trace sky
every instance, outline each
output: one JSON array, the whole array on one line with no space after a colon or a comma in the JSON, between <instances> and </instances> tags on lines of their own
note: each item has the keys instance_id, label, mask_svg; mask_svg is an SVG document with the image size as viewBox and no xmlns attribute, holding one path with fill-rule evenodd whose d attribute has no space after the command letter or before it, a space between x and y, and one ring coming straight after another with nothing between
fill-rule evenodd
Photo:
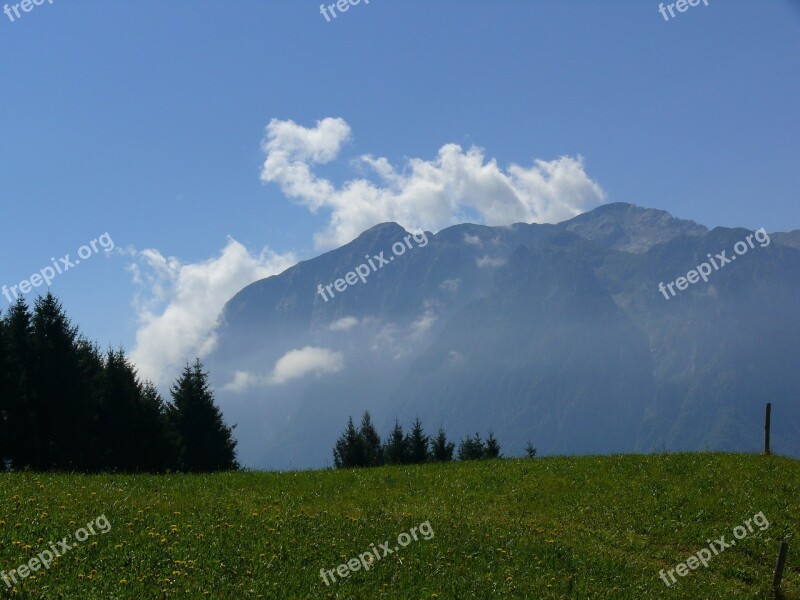
<instances>
[{"instance_id":1,"label":"sky","mask_svg":"<svg viewBox=\"0 0 800 600\"><path fill-rule=\"evenodd\" d=\"M800 145L800 0L710 0L666 20L652 0L370 0L325 18L318 2L300 0L147 2L83 0L48 0L0 18L0 286L31 282L30 302L47 284L30 276L51 267L50 287L84 335L104 347L124 347L144 376L164 385L177 373L175 366L213 349L215 322L224 303L245 285L347 242L372 225L389 220L435 232L454 223L558 222L607 202L628 202L657 209L710 226L765 227L769 232L799 229Z\"/></svg>"}]
</instances>

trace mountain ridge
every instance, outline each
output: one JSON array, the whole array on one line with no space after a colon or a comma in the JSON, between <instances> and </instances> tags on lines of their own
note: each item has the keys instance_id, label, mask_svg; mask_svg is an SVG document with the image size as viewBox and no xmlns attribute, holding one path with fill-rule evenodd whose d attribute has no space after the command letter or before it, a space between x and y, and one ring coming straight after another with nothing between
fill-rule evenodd
<instances>
[{"instance_id":1,"label":"mountain ridge","mask_svg":"<svg viewBox=\"0 0 800 600\"><path fill-rule=\"evenodd\" d=\"M341 358L341 369L313 370L287 383L219 393L226 416L250 442L240 443L244 463L281 468L321 466L330 462L330 448L348 416L370 410L383 432L396 417L407 423L417 415L432 429L442 425L455 438L491 427L511 454L519 454L530 437L544 454L711 448L749 450L758 448L763 402L800 392L800 382L791 359L800 349L796 299L800 291L800 252L790 243L757 244L737 263L723 268L673 298L665 299L657 286L686 274L713 252L729 250L751 230L706 227L659 210L615 202L557 224L517 224L495 227L462 223L425 235L427 240L325 303L317 292L317 285L331 283L381 251L387 253L409 233L396 223L382 223L368 229L351 242L244 288L225 305L217 348L209 362L218 389L224 389L238 370L264 377L291 351L317 347ZM800 432L798 410L789 405L773 436L799 455L796 433ZM760 346L760 353L741 353L741 345ZM349 324L345 330L331 327L338 322Z\"/></svg>"}]
</instances>

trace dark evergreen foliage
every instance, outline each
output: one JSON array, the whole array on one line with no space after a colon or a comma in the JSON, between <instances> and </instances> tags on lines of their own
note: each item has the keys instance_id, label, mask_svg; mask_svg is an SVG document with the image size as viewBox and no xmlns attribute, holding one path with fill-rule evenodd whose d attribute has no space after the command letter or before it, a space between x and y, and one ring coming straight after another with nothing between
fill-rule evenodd
<instances>
[{"instance_id":1,"label":"dark evergreen foliage","mask_svg":"<svg viewBox=\"0 0 800 600\"><path fill-rule=\"evenodd\" d=\"M36 300L32 313L22 298L0 317L0 469L92 472L97 471L154 472L183 469L195 471L235 468L235 443L216 406L199 363L191 370L193 395L180 395L180 406L168 407L151 383L142 383L122 350L109 350L104 357L95 345L82 338L65 314L59 301L50 293Z\"/></svg>"},{"instance_id":2,"label":"dark evergreen foliage","mask_svg":"<svg viewBox=\"0 0 800 600\"><path fill-rule=\"evenodd\" d=\"M38 443L38 434L35 423L36 418L30 386L28 384L33 358L31 345L32 341L32 317L26 304L20 299L10 310L3 320L4 346L2 353L5 357L4 366L6 372L0 379L5 380L5 391L8 395L0 400L0 406L5 407L5 443L0 445L4 450L3 462L10 466L22 468L32 466L33 449Z\"/></svg>"},{"instance_id":3,"label":"dark evergreen foliage","mask_svg":"<svg viewBox=\"0 0 800 600\"><path fill-rule=\"evenodd\" d=\"M350 417L346 429L337 441L333 451L334 461L335 468L351 468L365 466L365 456L363 440L356 429L353 423L352 417Z\"/></svg>"},{"instance_id":4,"label":"dark evergreen foliage","mask_svg":"<svg viewBox=\"0 0 800 600\"><path fill-rule=\"evenodd\" d=\"M419 418L417 417L412 426L412 431L408 437L407 444L409 462L413 464L419 464L427 462L429 459L428 445L429 441L429 437L425 435L423 427Z\"/></svg>"},{"instance_id":5,"label":"dark evergreen foliage","mask_svg":"<svg viewBox=\"0 0 800 600\"><path fill-rule=\"evenodd\" d=\"M431 440L431 452L430 452L432 460L438 462L447 462L452 461L455 448L455 443L448 441L444 429L440 428L436 437Z\"/></svg>"},{"instance_id":6,"label":"dark evergreen foliage","mask_svg":"<svg viewBox=\"0 0 800 600\"><path fill-rule=\"evenodd\" d=\"M379 466L384 463L380 438L372 422L370 414L367 410L363 416L359 430L359 434L363 446L364 458L364 466Z\"/></svg>"},{"instance_id":7,"label":"dark evergreen foliage","mask_svg":"<svg viewBox=\"0 0 800 600\"><path fill-rule=\"evenodd\" d=\"M365 412L359 428L355 427L352 417L349 417L347 426L336 442L333 450L334 464L335 468L348 468L378 466L383 464L392 465L419 464L430 462L448 462L453 460L455 444L447 439L445 431L441 428L433 439L425 434L423 424L419 418L414 420L410 434L404 434L402 425L396 420L393 428L383 444L372 422L369 412ZM459 460L474 460L501 457L499 444L491 430L485 443L476 432L474 437L467 436L459 446Z\"/></svg>"},{"instance_id":8,"label":"dark evergreen foliage","mask_svg":"<svg viewBox=\"0 0 800 600\"><path fill-rule=\"evenodd\" d=\"M396 419L394 428L385 442L383 451L386 464L394 465L407 464L409 457L408 442L408 438L404 436L402 427Z\"/></svg>"},{"instance_id":9,"label":"dark evergreen foliage","mask_svg":"<svg viewBox=\"0 0 800 600\"><path fill-rule=\"evenodd\" d=\"M536 448L532 446L532 444L529 439L528 441L525 450L527 459L528 458L533 458L536 456L537 450Z\"/></svg>"},{"instance_id":10,"label":"dark evergreen foliage","mask_svg":"<svg viewBox=\"0 0 800 600\"><path fill-rule=\"evenodd\" d=\"M458 460L479 460L485 458L485 446L483 441L477 432L474 437L466 436L459 445L458 452Z\"/></svg>"},{"instance_id":11,"label":"dark evergreen foliage","mask_svg":"<svg viewBox=\"0 0 800 600\"><path fill-rule=\"evenodd\" d=\"M494 435L492 431L489 431L486 443L484 457L488 459L497 458L501 457L499 444Z\"/></svg>"},{"instance_id":12,"label":"dark evergreen foliage","mask_svg":"<svg viewBox=\"0 0 800 600\"><path fill-rule=\"evenodd\" d=\"M178 436L179 444L179 465L181 470L191 472L208 472L237 469L235 448L236 443L232 435L232 428L225 425L220 411L216 405L208 383L208 375L202 368L199 358L191 368L187 363L183 372L171 389L172 403L168 409L169 419Z\"/></svg>"}]
</instances>

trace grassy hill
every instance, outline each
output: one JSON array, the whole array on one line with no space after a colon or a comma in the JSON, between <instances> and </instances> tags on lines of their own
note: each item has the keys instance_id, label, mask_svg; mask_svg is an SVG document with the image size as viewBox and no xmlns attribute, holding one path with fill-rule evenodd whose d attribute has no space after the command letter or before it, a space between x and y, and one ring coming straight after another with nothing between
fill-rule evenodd
<instances>
[{"instance_id":1,"label":"grassy hill","mask_svg":"<svg viewBox=\"0 0 800 600\"><path fill-rule=\"evenodd\" d=\"M786 458L722 454L676 454L641 456L567 457L341 471L155 476L0 474L0 570L9 571L67 537L73 547L49 566L20 581L11 591L0 580L0 593L19 598L397 598L595 598L621 599L662 598L767 598L779 540L791 544L784 586L786 599L800 598L800 545L794 541L800 525L800 462ZM672 569L723 535L736 544L714 556L667 589L658 571ZM326 586L319 573L363 555L366 566ZM77 543L74 533L103 514L111 529ZM770 522L736 541L733 531L759 512ZM382 558L370 562L365 555L374 550ZM391 554L383 557L386 540Z\"/></svg>"}]
</instances>

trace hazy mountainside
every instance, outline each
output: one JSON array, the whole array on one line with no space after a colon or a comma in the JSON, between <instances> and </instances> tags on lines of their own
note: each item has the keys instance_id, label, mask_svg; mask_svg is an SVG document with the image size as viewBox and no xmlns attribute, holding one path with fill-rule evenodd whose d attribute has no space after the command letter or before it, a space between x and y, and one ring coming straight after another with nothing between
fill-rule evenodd
<instances>
[{"instance_id":1,"label":"hazy mountainside","mask_svg":"<svg viewBox=\"0 0 800 600\"><path fill-rule=\"evenodd\" d=\"M790 246L796 249L800 250L800 230L794 230L790 232L775 233L773 237L774 237L775 241L783 245Z\"/></svg>"},{"instance_id":2,"label":"hazy mountainside","mask_svg":"<svg viewBox=\"0 0 800 600\"><path fill-rule=\"evenodd\" d=\"M453 438L492 427L506 454L521 454L528 438L544 453L595 453L659 449L719 449L757 450L761 444L763 404L775 402L774 445L780 451L800 456L799 354L800 346L800 251L793 246L793 234L774 234L772 244L755 246L729 264L667 300L658 289L659 282L669 283L722 250L733 256L733 246L751 233L747 229L709 229L662 212L619 203L606 205L557 225L517 224L503 228L463 224L427 236L427 243L408 241L405 253L326 302L316 291L383 251L387 259L408 234L397 224L378 224L349 244L244 289L225 306L217 349L208 362L228 422L236 423L242 464L277 468L319 466L331 463L331 447L349 417L370 409L383 435L397 417L405 424L418 415L431 431L442 425Z\"/></svg>"},{"instance_id":3,"label":"hazy mountainside","mask_svg":"<svg viewBox=\"0 0 800 600\"><path fill-rule=\"evenodd\" d=\"M651 209L645 210L633 205L618 203L602 206L593 211L578 216L560 225L565 229L587 240L596 242L605 248L636 253L645 252L655 245L665 243L682 235L700 237L708 231L706 227L687 220L676 219L665 211Z\"/></svg>"}]
</instances>

